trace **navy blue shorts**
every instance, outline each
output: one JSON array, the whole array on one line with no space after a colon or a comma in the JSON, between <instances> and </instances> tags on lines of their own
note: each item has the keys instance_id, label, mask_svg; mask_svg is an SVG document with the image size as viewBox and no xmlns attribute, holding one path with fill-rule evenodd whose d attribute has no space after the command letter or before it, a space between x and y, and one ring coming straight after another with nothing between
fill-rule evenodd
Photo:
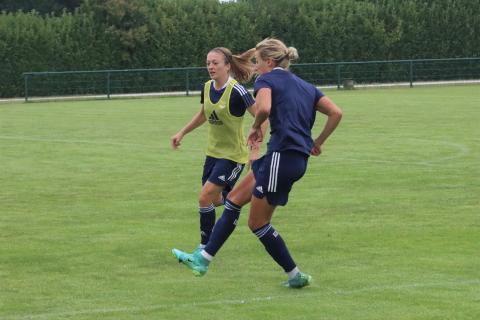
<instances>
[{"instance_id":1,"label":"navy blue shorts","mask_svg":"<svg viewBox=\"0 0 480 320\"><path fill-rule=\"evenodd\" d=\"M256 180L256 184L252 194L260 199L266 196L269 204L273 206L284 206L288 201L288 196L294 183L300 179L304 174L307 168L308 156L302 153L295 151L284 151L280 152L269 153L252 163L252 169Z\"/></svg>"},{"instance_id":2,"label":"navy blue shorts","mask_svg":"<svg viewBox=\"0 0 480 320\"><path fill-rule=\"evenodd\" d=\"M205 160L202 179L202 185L204 185L208 179L209 183L210 182L220 186L224 186L224 190L228 192L232 190L240 175L244 167L244 164L237 163L233 161L226 159L219 159L207 156Z\"/></svg>"}]
</instances>

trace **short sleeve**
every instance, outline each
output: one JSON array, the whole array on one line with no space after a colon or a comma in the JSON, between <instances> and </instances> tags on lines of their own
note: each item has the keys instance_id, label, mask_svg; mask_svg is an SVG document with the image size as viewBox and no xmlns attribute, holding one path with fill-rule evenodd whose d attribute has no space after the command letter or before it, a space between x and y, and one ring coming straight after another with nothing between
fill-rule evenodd
<instances>
[{"instance_id":1,"label":"short sleeve","mask_svg":"<svg viewBox=\"0 0 480 320\"><path fill-rule=\"evenodd\" d=\"M231 114L235 116L239 117L243 116L247 108L254 104L255 101L249 92L241 85L237 83L234 87L231 94L230 101L229 109Z\"/></svg>"},{"instance_id":2,"label":"short sleeve","mask_svg":"<svg viewBox=\"0 0 480 320\"><path fill-rule=\"evenodd\" d=\"M259 90L263 88L268 88L272 89L272 86L268 80L265 76L261 76L257 78L254 84L254 96L256 96Z\"/></svg>"},{"instance_id":3,"label":"short sleeve","mask_svg":"<svg viewBox=\"0 0 480 320\"><path fill-rule=\"evenodd\" d=\"M323 92L319 90L319 89L315 87L315 97L316 105L320 99L324 96Z\"/></svg>"}]
</instances>

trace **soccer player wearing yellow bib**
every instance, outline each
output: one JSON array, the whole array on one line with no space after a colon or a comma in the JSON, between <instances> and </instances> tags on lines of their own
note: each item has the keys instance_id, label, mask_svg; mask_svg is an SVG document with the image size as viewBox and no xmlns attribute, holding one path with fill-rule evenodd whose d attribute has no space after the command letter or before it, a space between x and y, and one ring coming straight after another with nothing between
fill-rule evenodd
<instances>
[{"instance_id":1,"label":"soccer player wearing yellow bib","mask_svg":"<svg viewBox=\"0 0 480 320\"><path fill-rule=\"evenodd\" d=\"M249 158L246 140L243 130L243 124L245 111L250 112L254 118L255 114L253 107L254 100L250 93L238 82L249 82L255 69L251 59L254 54L254 50L250 50L240 55L233 55L229 49L220 47L211 50L207 56L207 68L211 79L204 84L201 96L201 110L177 133L171 137L171 145L175 150L179 147L184 136L208 121L208 139L202 179L202 187L199 197L200 227L201 241L196 250L203 249L208 242L216 220L215 207L224 203L227 193L233 188ZM258 157L258 146L252 149L251 159ZM222 223L221 218L218 223Z\"/></svg>"}]
</instances>

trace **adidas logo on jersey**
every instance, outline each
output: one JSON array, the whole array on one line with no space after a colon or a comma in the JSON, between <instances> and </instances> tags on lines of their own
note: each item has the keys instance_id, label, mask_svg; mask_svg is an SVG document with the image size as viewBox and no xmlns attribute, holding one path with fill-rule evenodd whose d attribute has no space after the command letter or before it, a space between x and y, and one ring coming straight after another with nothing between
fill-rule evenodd
<instances>
[{"instance_id":1,"label":"adidas logo on jersey","mask_svg":"<svg viewBox=\"0 0 480 320\"><path fill-rule=\"evenodd\" d=\"M222 125L223 123L218 117L215 111L213 111L210 116L209 119L208 118L210 124L218 125Z\"/></svg>"},{"instance_id":2,"label":"adidas logo on jersey","mask_svg":"<svg viewBox=\"0 0 480 320\"><path fill-rule=\"evenodd\" d=\"M263 193L263 189L262 186L257 186L256 189L258 191L261 193Z\"/></svg>"}]
</instances>

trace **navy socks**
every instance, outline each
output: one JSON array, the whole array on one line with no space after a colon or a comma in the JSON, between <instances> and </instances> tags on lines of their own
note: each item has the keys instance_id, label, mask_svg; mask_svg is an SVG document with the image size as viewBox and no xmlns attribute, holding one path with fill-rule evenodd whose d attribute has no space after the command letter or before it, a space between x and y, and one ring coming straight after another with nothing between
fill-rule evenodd
<instances>
[{"instance_id":1,"label":"navy socks","mask_svg":"<svg viewBox=\"0 0 480 320\"><path fill-rule=\"evenodd\" d=\"M238 219L240 214L241 207L232 202L227 199L225 202L224 210L222 215L216 223L214 228L211 234L210 239L207 245L204 249L209 255L214 256L218 251L234 230L237 224Z\"/></svg>"},{"instance_id":2,"label":"navy socks","mask_svg":"<svg viewBox=\"0 0 480 320\"><path fill-rule=\"evenodd\" d=\"M270 255L287 273L295 269L296 265L289 253L288 249L285 243L280 235L275 230L271 224L267 224L262 227L253 231L253 232L259 239L264 245L266 250Z\"/></svg>"},{"instance_id":3,"label":"navy socks","mask_svg":"<svg viewBox=\"0 0 480 320\"><path fill-rule=\"evenodd\" d=\"M209 241L212 230L215 224L216 217L214 204L213 206L213 204L208 207L201 207L199 208L200 216L200 223L201 243L202 245L206 245Z\"/></svg>"}]
</instances>

